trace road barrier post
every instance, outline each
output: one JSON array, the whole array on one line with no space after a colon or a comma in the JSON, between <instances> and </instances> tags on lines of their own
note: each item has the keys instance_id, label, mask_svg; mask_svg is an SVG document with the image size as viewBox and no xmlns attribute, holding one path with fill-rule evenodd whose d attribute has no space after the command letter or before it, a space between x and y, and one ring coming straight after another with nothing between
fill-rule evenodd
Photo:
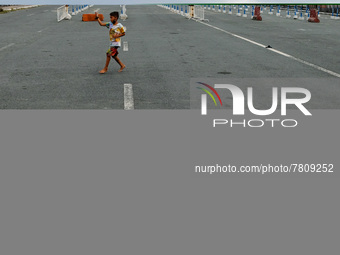
<instances>
[{"instance_id":1,"label":"road barrier post","mask_svg":"<svg viewBox=\"0 0 340 255\"><path fill-rule=\"evenodd\" d=\"M255 20L262 21L260 6L255 6L254 11L254 15L252 19Z\"/></svg>"}]
</instances>

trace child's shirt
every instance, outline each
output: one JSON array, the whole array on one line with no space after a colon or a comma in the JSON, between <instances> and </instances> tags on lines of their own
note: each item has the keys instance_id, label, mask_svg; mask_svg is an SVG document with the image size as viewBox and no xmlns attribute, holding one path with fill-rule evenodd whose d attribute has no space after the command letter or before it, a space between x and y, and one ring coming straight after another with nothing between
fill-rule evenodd
<instances>
[{"instance_id":1,"label":"child's shirt","mask_svg":"<svg viewBox=\"0 0 340 255\"><path fill-rule=\"evenodd\" d=\"M110 47L120 47L121 45L121 38L115 38L112 36L116 33L120 33L121 34L125 32L125 30L124 26L120 23L116 24L118 25L113 25L113 23L112 22L108 22L107 24L106 22L106 26L109 30L110 42Z\"/></svg>"}]
</instances>

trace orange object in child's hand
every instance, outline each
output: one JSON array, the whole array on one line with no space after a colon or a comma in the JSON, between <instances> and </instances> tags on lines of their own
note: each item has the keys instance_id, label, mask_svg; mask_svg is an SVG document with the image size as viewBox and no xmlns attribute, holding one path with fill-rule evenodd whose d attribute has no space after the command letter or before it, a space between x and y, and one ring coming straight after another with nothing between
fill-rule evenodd
<instances>
[{"instance_id":1,"label":"orange object in child's hand","mask_svg":"<svg viewBox=\"0 0 340 255\"><path fill-rule=\"evenodd\" d=\"M104 19L104 18L103 14L83 14L82 17L82 21L95 21L99 20L97 19L96 18L97 15L98 17L102 22Z\"/></svg>"}]
</instances>

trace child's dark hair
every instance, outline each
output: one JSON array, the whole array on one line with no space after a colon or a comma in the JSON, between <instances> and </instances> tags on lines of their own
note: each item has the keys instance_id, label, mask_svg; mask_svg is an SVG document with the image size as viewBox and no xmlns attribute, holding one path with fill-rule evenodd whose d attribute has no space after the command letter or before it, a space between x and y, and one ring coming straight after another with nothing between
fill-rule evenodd
<instances>
[{"instance_id":1,"label":"child's dark hair","mask_svg":"<svg viewBox=\"0 0 340 255\"><path fill-rule=\"evenodd\" d=\"M119 16L119 12L115 11L113 12L112 13L111 11L110 16L116 17L118 20Z\"/></svg>"}]
</instances>

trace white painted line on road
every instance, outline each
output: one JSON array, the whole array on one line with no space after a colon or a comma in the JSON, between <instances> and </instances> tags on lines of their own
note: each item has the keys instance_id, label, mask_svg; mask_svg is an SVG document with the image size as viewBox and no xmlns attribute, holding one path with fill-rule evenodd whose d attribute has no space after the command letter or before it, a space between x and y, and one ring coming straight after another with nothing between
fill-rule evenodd
<instances>
[{"instance_id":1,"label":"white painted line on road","mask_svg":"<svg viewBox=\"0 0 340 255\"><path fill-rule=\"evenodd\" d=\"M43 31L48 29L49 28L45 28L36 32L41 33Z\"/></svg>"},{"instance_id":2,"label":"white painted line on road","mask_svg":"<svg viewBox=\"0 0 340 255\"><path fill-rule=\"evenodd\" d=\"M322 71L338 78L340 78L340 74L324 68L311 63L295 57L279 51L271 48L268 48L268 50L270 50L279 54L287 57L303 64L307 65L316 69Z\"/></svg>"},{"instance_id":3,"label":"white painted line on road","mask_svg":"<svg viewBox=\"0 0 340 255\"><path fill-rule=\"evenodd\" d=\"M123 51L128 51L128 43L129 42L125 41L123 43Z\"/></svg>"},{"instance_id":4,"label":"white painted line on road","mask_svg":"<svg viewBox=\"0 0 340 255\"><path fill-rule=\"evenodd\" d=\"M133 95L132 84L124 84L124 110L133 110L134 108L134 102Z\"/></svg>"},{"instance_id":5,"label":"white painted line on road","mask_svg":"<svg viewBox=\"0 0 340 255\"><path fill-rule=\"evenodd\" d=\"M212 25L205 23L201 21L196 21L198 22L205 25L225 33L230 35L248 42L263 48L266 48L271 51L286 57L294 60L300 63L307 65L316 69L322 71L338 78L340 78L340 74L324 68L306 61L293 56L280 51L276 50L272 48L267 48L267 46L256 42L252 40L246 38L227 31Z\"/></svg>"},{"instance_id":6,"label":"white painted line on road","mask_svg":"<svg viewBox=\"0 0 340 255\"><path fill-rule=\"evenodd\" d=\"M0 51L1 51L10 47L14 45L15 45L15 43L11 43L11 44L5 46L1 48L0 47Z\"/></svg>"}]
</instances>

